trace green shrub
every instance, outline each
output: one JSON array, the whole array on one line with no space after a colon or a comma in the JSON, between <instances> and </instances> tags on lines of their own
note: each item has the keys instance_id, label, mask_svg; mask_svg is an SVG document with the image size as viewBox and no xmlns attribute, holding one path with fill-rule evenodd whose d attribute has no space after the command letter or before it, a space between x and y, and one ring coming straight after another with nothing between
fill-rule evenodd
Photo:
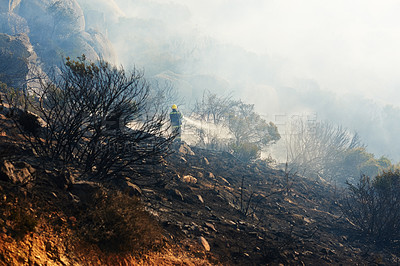
<instances>
[{"instance_id":1,"label":"green shrub","mask_svg":"<svg viewBox=\"0 0 400 266\"><path fill-rule=\"evenodd\" d=\"M359 231L365 236L372 237L376 242L383 243L391 243L400 239L400 173L398 170L385 172L372 180L366 176L362 176L356 185L348 183L350 194L344 199L342 207L344 214L357 226Z\"/></svg>"},{"instance_id":2,"label":"green shrub","mask_svg":"<svg viewBox=\"0 0 400 266\"><path fill-rule=\"evenodd\" d=\"M248 162L253 161L261 157L261 150L259 146L258 145L254 143L245 142L237 145L235 144L231 145L231 147L233 151L233 155L237 158L245 162Z\"/></svg>"}]
</instances>

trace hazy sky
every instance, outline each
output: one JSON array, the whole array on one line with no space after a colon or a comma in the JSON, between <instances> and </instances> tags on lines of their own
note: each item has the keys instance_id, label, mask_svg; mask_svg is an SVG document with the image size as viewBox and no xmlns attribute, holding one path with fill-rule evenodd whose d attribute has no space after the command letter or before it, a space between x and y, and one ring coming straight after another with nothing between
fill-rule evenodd
<instances>
[{"instance_id":1,"label":"hazy sky","mask_svg":"<svg viewBox=\"0 0 400 266\"><path fill-rule=\"evenodd\" d=\"M281 62L283 86L299 87L299 80L313 80L323 89L335 91L341 93L351 92L399 106L400 89L400 76L397 72L400 67L400 1L396 0L284 0L175 0L147 0L150 2L163 4L174 3L189 10L190 14L187 23L204 35L213 37L222 42L236 44L256 53L267 55ZM114 13L131 17L147 16L149 13L142 14L138 3L145 0L132 1L128 0L79 0L79 2L89 2L93 4L114 7ZM156 18L158 14L151 14Z\"/></svg>"},{"instance_id":2,"label":"hazy sky","mask_svg":"<svg viewBox=\"0 0 400 266\"><path fill-rule=\"evenodd\" d=\"M284 112L317 112L319 118L341 125L359 133L372 152L400 160L398 136L400 132L400 89L400 15L400 0L208 0L77 0L89 9L102 10L107 20L116 21L121 17L135 18L132 25L122 23L123 28L114 28L113 42L121 58L129 63L144 54L144 63L157 66L163 71L164 49L169 49L167 36L184 40L195 47L197 41L207 36L217 40L214 50L204 54L200 60L191 58L181 68L190 70L190 63L197 62L196 68L206 73L192 73L226 79L238 97L247 102L256 104L257 111L269 115ZM253 53L232 49L232 45L218 45L226 43L242 47ZM187 80L182 89L190 88L194 80ZM154 41L155 54L142 52L152 50ZM170 52L179 57L182 53Z\"/></svg>"},{"instance_id":3,"label":"hazy sky","mask_svg":"<svg viewBox=\"0 0 400 266\"><path fill-rule=\"evenodd\" d=\"M400 85L400 76L398 72L400 65L400 1L354 0L350 1L340 0L331 1L323 0L268 0L264 1L248 0L206 0L202 1L190 0L175 0L174 2L187 5L192 13L193 22L200 31L210 35L222 41L236 44L258 53L280 58L285 62L284 69L287 73L284 85L296 86L297 79L310 79L316 81L321 88L341 92L361 93L368 97L373 97L396 105L400 104L397 98L400 94L397 90Z\"/></svg>"}]
</instances>

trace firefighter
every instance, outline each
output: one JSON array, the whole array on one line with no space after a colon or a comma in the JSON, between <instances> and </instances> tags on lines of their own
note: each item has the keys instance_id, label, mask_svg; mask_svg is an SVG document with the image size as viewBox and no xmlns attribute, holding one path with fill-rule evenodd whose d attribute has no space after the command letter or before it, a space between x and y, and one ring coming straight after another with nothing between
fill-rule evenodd
<instances>
[{"instance_id":1,"label":"firefighter","mask_svg":"<svg viewBox=\"0 0 400 266\"><path fill-rule=\"evenodd\" d=\"M173 132L176 134L175 142L181 142L181 132L182 118L182 114L178 110L176 104L173 104L172 106L172 110L170 114L170 119Z\"/></svg>"}]
</instances>

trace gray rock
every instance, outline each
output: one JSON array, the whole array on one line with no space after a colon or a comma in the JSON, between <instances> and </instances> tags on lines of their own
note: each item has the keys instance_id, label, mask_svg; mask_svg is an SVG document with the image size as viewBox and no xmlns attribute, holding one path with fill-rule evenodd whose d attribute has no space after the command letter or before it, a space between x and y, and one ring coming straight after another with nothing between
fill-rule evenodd
<instances>
[{"instance_id":1,"label":"gray rock","mask_svg":"<svg viewBox=\"0 0 400 266\"><path fill-rule=\"evenodd\" d=\"M5 13L0 13L0 31L3 33L11 35L22 34L22 33L27 34L29 34L29 28L26 20L20 16L16 14L9 12Z\"/></svg>"},{"instance_id":2,"label":"gray rock","mask_svg":"<svg viewBox=\"0 0 400 266\"><path fill-rule=\"evenodd\" d=\"M50 70L52 67L57 66L61 63L63 57L70 56L72 59L85 54L87 59L91 61L97 60L101 58L112 63L116 63L116 56L110 41L104 34L93 29L86 30L84 13L80 6L76 0L61 0L57 1L51 0L10 0L8 4L2 0L0 14L0 28L2 32L11 34L24 33L28 35L31 41L35 51L46 66L45 70Z\"/></svg>"},{"instance_id":3,"label":"gray rock","mask_svg":"<svg viewBox=\"0 0 400 266\"><path fill-rule=\"evenodd\" d=\"M182 143L179 148L179 152L186 155L195 155L195 154L191 149L186 143Z\"/></svg>"},{"instance_id":4,"label":"gray rock","mask_svg":"<svg viewBox=\"0 0 400 266\"><path fill-rule=\"evenodd\" d=\"M35 170L32 166L25 162L18 162L14 163L10 161L6 160L0 164L0 180L6 181L15 184L25 184L33 179L33 178L32 174L36 171Z\"/></svg>"},{"instance_id":5,"label":"gray rock","mask_svg":"<svg viewBox=\"0 0 400 266\"><path fill-rule=\"evenodd\" d=\"M104 34L98 31L93 29L89 29L87 32L88 35L83 35L83 36L87 42L95 51L101 58L111 63L115 63L117 57L115 51L111 42Z\"/></svg>"},{"instance_id":6,"label":"gray rock","mask_svg":"<svg viewBox=\"0 0 400 266\"><path fill-rule=\"evenodd\" d=\"M12 87L22 87L25 83L27 79L32 73L33 69L37 66L37 57L32 48L29 38L26 34L19 34L15 36L11 36L7 34L0 33L0 79L5 83Z\"/></svg>"}]
</instances>

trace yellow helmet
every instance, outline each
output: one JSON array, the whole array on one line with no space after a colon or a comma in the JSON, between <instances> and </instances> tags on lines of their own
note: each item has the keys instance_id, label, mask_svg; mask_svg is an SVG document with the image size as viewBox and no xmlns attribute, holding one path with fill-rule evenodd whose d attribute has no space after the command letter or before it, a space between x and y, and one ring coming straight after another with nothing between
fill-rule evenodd
<instances>
[{"instance_id":1,"label":"yellow helmet","mask_svg":"<svg viewBox=\"0 0 400 266\"><path fill-rule=\"evenodd\" d=\"M172 109L177 109L177 105L175 104L173 104L172 107Z\"/></svg>"}]
</instances>

